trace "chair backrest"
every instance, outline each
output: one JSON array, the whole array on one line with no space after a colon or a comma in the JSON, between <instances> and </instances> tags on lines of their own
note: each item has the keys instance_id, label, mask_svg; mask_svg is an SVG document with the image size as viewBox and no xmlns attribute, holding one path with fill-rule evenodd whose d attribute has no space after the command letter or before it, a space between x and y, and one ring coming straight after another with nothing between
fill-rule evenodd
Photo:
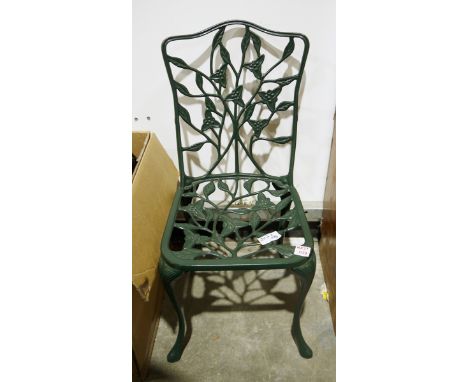
<instances>
[{"instance_id":1,"label":"chair backrest","mask_svg":"<svg viewBox=\"0 0 468 382\"><path fill-rule=\"evenodd\" d=\"M245 174L257 174L261 176L281 178L292 182L296 142L300 83L302 78L309 47L308 38L302 34L275 32L249 22L236 20L221 23L198 33L167 38L162 44L162 51L173 94L178 155L181 180L228 174L237 176ZM272 152L265 149L265 145L280 148L280 161L285 163L282 174L273 174L262 166ZM187 170L196 155L204 150L208 150L203 156L211 158L209 164L201 164L197 158L201 173L196 176ZM190 49L195 41L204 40L204 46L209 45L209 49L201 52L197 48L195 57ZM283 119L288 120L286 129L278 127ZM195 143L184 142L184 137L195 138ZM288 146L288 152L282 151L283 147ZM275 44L269 43L272 38ZM189 45L176 45L182 43Z\"/></svg>"}]
</instances>

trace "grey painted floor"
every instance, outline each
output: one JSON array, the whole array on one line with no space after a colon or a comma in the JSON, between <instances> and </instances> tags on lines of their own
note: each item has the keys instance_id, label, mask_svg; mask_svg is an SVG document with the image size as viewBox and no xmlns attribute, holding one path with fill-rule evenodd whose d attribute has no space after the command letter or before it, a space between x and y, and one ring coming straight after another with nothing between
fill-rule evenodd
<instances>
[{"instance_id":1,"label":"grey painted floor","mask_svg":"<svg viewBox=\"0 0 468 382\"><path fill-rule=\"evenodd\" d=\"M185 276L176 285L177 294L184 307L191 336L180 361L172 364L166 361L166 356L176 339L176 318L168 299L164 299L161 318L157 334L148 381L210 382L215 381L300 381L335 382L335 338L328 303L322 300L321 291L324 281L316 244L317 269L315 278L306 300L301 320L304 337L315 354L312 359L301 359L290 333L297 288L295 276L283 270L251 271L202 272Z\"/></svg>"}]
</instances>

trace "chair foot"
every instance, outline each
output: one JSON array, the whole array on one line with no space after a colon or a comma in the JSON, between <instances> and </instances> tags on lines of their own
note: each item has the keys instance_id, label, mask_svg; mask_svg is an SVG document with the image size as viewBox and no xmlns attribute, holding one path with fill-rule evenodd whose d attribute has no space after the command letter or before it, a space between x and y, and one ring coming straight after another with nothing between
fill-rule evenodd
<instances>
[{"instance_id":1,"label":"chair foot","mask_svg":"<svg viewBox=\"0 0 468 382\"><path fill-rule=\"evenodd\" d=\"M184 348L185 328L185 319L181 308L176 299L172 286L173 281L182 275L183 271L173 268L161 257L159 264L159 271L166 292L177 314L178 320L178 332L175 344L173 346L167 356L167 361L172 363L180 360Z\"/></svg>"},{"instance_id":2,"label":"chair foot","mask_svg":"<svg viewBox=\"0 0 468 382\"><path fill-rule=\"evenodd\" d=\"M179 361L182 355L183 349L180 348L177 343L176 343L168 354L167 356L167 360L168 362L173 363Z\"/></svg>"},{"instance_id":3,"label":"chair foot","mask_svg":"<svg viewBox=\"0 0 468 382\"><path fill-rule=\"evenodd\" d=\"M313 354L312 350L307 344L303 337L300 325L300 317L305 299L312 283L315 273L316 264L315 257L312 253L311 258L304 264L291 270L299 277L300 287L299 296L299 300L295 308L291 332L293 338L298 348L300 355L305 358L312 358Z\"/></svg>"}]
</instances>

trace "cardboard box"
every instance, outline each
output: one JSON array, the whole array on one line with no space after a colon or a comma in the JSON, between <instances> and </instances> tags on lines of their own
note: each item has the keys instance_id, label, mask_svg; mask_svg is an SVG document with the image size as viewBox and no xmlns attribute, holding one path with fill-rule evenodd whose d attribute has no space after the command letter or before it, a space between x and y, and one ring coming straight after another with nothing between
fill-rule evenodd
<instances>
[{"instance_id":1,"label":"cardboard box","mask_svg":"<svg viewBox=\"0 0 468 382\"><path fill-rule=\"evenodd\" d=\"M133 374L138 374L141 380L146 377L155 339L163 294L163 290L157 269L160 255L160 243L178 182L178 173L175 166L154 134L146 132L132 132L132 154L136 156L138 161L132 176L132 354Z\"/></svg>"}]
</instances>

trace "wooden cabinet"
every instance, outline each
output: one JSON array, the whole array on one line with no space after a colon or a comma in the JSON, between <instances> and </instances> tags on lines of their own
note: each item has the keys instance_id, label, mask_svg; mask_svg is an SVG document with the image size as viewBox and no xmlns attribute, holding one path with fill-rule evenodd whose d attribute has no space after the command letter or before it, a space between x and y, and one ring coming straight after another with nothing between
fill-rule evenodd
<instances>
[{"instance_id":1,"label":"wooden cabinet","mask_svg":"<svg viewBox=\"0 0 468 382\"><path fill-rule=\"evenodd\" d=\"M321 225L320 256L329 297L329 301L331 314L335 331L336 333L336 126L333 135L328 171L325 193L324 198L323 213Z\"/></svg>"}]
</instances>

